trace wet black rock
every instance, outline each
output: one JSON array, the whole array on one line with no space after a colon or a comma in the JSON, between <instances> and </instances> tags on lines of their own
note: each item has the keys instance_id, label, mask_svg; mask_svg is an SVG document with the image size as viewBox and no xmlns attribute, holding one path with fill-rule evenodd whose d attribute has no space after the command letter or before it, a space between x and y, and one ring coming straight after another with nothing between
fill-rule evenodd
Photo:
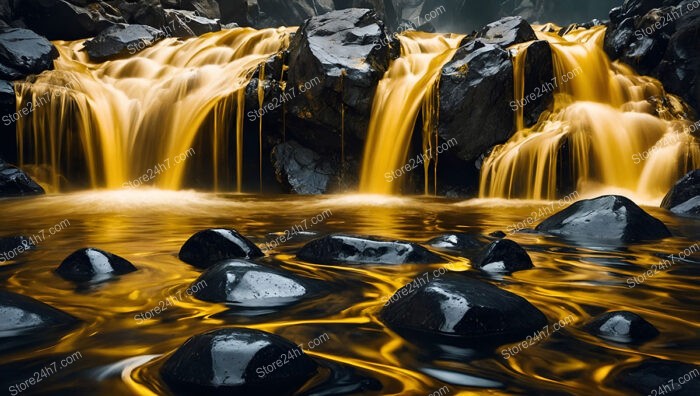
<instances>
[{"instance_id":1,"label":"wet black rock","mask_svg":"<svg viewBox=\"0 0 700 396\"><path fill-rule=\"evenodd\" d=\"M0 159L0 198L5 197L12 197L44 194L45 193L44 189L35 182L23 171L7 163Z\"/></svg>"},{"instance_id":2,"label":"wet black rock","mask_svg":"<svg viewBox=\"0 0 700 396\"><path fill-rule=\"evenodd\" d=\"M211 32L221 31L221 26L217 20L212 19L199 15L195 12L182 10L165 10L165 14L168 24L178 24L184 31L174 36L181 37L192 37L202 35Z\"/></svg>"},{"instance_id":3,"label":"wet black rock","mask_svg":"<svg viewBox=\"0 0 700 396\"><path fill-rule=\"evenodd\" d=\"M538 40L534 31L529 23L519 16L510 16L491 23L484 27L477 35L478 38L482 38L484 42L491 44L499 45L505 49L513 45L535 40Z\"/></svg>"},{"instance_id":4,"label":"wet black rock","mask_svg":"<svg viewBox=\"0 0 700 396\"><path fill-rule=\"evenodd\" d=\"M678 180L662 200L661 207L669 210L695 197L700 196L700 169L698 169L688 173Z\"/></svg>"},{"instance_id":5,"label":"wet black rock","mask_svg":"<svg viewBox=\"0 0 700 396\"><path fill-rule=\"evenodd\" d=\"M525 82L523 94L523 98L515 98L523 102L510 103L511 110L517 110L519 106L523 108L523 116L524 126L528 127L536 124L540 116L553 102L555 89L552 88L552 81L556 81L557 85L562 83L560 76L555 80L551 49L549 43L545 40L538 40L529 45L527 49L524 65L524 72Z\"/></svg>"},{"instance_id":6,"label":"wet black rock","mask_svg":"<svg viewBox=\"0 0 700 396\"><path fill-rule=\"evenodd\" d=\"M592 199L579 201L558 213L550 217L537 226L536 230L576 241L587 242L616 243L625 243L663 239L672 235L662 222L651 216L626 197L609 195Z\"/></svg>"},{"instance_id":7,"label":"wet black rock","mask_svg":"<svg viewBox=\"0 0 700 396\"><path fill-rule=\"evenodd\" d=\"M484 43L478 40L469 43L459 48L452 59L443 68L439 86L440 96L439 114L440 112L439 137L446 142L455 139L456 144L449 152L455 152L458 157L465 161L474 161L495 145L505 143L515 131L510 103L513 99L513 66L508 52L498 46Z\"/></svg>"},{"instance_id":8,"label":"wet black rock","mask_svg":"<svg viewBox=\"0 0 700 396\"><path fill-rule=\"evenodd\" d=\"M207 268L219 261L229 259L236 259L240 258L247 259L265 256L262 252L256 245L233 229L208 229L197 233L191 236L182 247L179 253L179 258L183 261L200 268Z\"/></svg>"},{"instance_id":9,"label":"wet black rock","mask_svg":"<svg viewBox=\"0 0 700 396\"><path fill-rule=\"evenodd\" d=\"M33 243L27 238L23 236L13 236L11 237L4 237L0 238L0 264L13 260L23 252L29 250L33 247Z\"/></svg>"},{"instance_id":10,"label":"wet black rock","mask_svg":"<svg viewBox=\"0 0 700 396\"><path fill-rule=\"evenodd\" d=\"M127 22L123 17L119 9L103 1L91 3L85 2L80 3L63 0L26 0L19 5L19 12L24 19L28 27L51 40L73 40L92 37L114 24Z\"/></svg>"},{"instance_id":11,"label":"wet black rock","mask_svg":"<svg viewBox=\"0 0 700 396\"><path fill-rule=\"evenodd\" d=\"M700 196L695 196L687 201L672 208L671 207L671 212L677 215L687 217L700 218Z\"/></svg>"},{"instance_id":12,"label":"wet black rock","mask_svg":"<svg viewBox=\"0 0 700 396\"><path fill-rule=\"evenodd\" d=\"M344 111L345 141L364 139L368 127L372 104L377 84L389 66L390 58L389 38L384 24L372 11L365 9L349 9L331 12L310 19L301 26L290 44L288 60L288 90L292 97L287 104L287 119L290 132L303 144L314 149L340 149L342 141L342 131L343 109ZM361 145L346 144L346 147L361 147Z\"/></svg>"},{"instance_id":13,"label":"wet black rock","mask_svg":"<svg viewBox=\"0 0 700 396\"><path fill-rule=\"evenodd\" d=\"M510 273L533 268L533 264L529 255L520 245L513 241L505 239L501 239L492 243L481 251L472 262L472 266L488 273Z\"/></svg>"},{"instance_id":14,"label":"wet black rock","mask_svg":"<svg viewBox=\"0 0 700 396\"><path fill-rule=\"evenodd\" d=\"M71 326L77 323L78 319L64 312L32 298L18 294L0 290L0 329L0 340L7 338L22 336L29 334L40 334L48 330L54 330Z\"/></svg>"},{"instance_id":15,"label":"wet black rock","mask_svg":"<svg viewBox=\"0 0 700 396\"><path fill-rule=\"evenodd\" d=\"M441 277L434 279L417 288L408 285L398 290L381 311L380 317L388 326L397 331L422 338L426 335L441 336L448 342L468 344L472 343L501 344L522 339L540 329L548 323L543 313L523 298L486 283L468 278L461 274L449 273Z\"/></svg>"},{"instance_id":16,"label":"wet black rock","mask_svg":"<svg viewBox=\"0 0 700 396\"><path fill-rule=\"evenodd\" d=\"M166 8L179 9L195 12L196 15L212 19L219 19L222 17L220 9L220 4L215 0L161 0L161 4ZM224 0L220 3L228 3L232 0Z\"/></svg>"},{"instance_id":17,"label":"wet black rock","mask_svg":"<svg viewBox=\"0 0 700 396\"><path fill-rule=\"evenodd\" d=\"M274 147L272 153L272 159L278 181L288 188L289 192L300 194L322 194L328 192L329 184L334 172L329 162L323 160L318 154L311 150L302 146L294 141L289 141L280 144Z\"/></svg>"},{"instance_id":18,"label":"wet black rock","mask_svg":"<svg viewBox=\"0 0 700 396\"><path fill-rule=\"evenodd\" d=\"M474 235L463 233L452 233L438 236L426 242L426 244L436 249L444 250L468 254L480 250L489 243L488 240L478 235Z\"/></svg>"},{"instance_id":19,"label":"wet black rock","mask_svg":"<svg viewBox=\"0 0 700 396\"><path fill-rule=\"evenodd\" d=\"M612 377L612 381L617 389L621 386L635 391L639 394L648 395L658 395L671 394L675 396L695 396L700 394L700 381L697 379L700 367L690 364L682 362L656 359L650 359L635 364L622 370L617 374ZM679 381L683 381L682 385Z\"/></svg>"},{"instance_id":20,"label":"wet black rock","mask_svg":"<svg viewBox=\"0 0 700 396\"><path fill-rule=\"evenodd\" d=\"M133 272L137 270L129 261L121 257L99 249L91 248L84 248L76 251L67 257L56 270L59 275L65 279L80 282L93 280L94 281L109 279L117 275L121 275Z\"/></svg>"},{"instance_id":21,"label":"wet black rock","mask_svg":"<svg viewBox=\"0 0 700 396\"><path fill-rule=\"evenodd\" d=\"M617 311L606 313L598 316L588 323L585 327L587 331L596 336L611 341L621 343L642 343L651 339L659 335L659 331L650 323L640 316L634 313L627 311Z\"/></svg>"},{"instance_id":22,"label":"wet black rock","mask_svg":"<svg viewBox=\"0 0 700 396\"><path fill-rule=\"evenodd\" d=\"M115 58L133 55L154 44L165 36L163 32L150 26L142 25L138 25L116 24L106 29L94 38L85 42L84 46L90 57L94 61L101 62Z\"/></svg>"},{"instance_id":23,"label":"wet black rock","mask_svg":"<svg viewBox=\"0 0 700 396\"><path fill-rule=\"evenodd\" d=\"M267 394L288 395L292 394L317 373L318 365L297 346L282 337L258 330L239 328L225 328L197 335L189 339L168 358L160 370L161 376L175 392L187 394Z\"/></svg>"},{"instance_id":24,"label":"wet black rock","mask_svg":"<svg viewBox=\"0 0 700 396\"><path fill-rule=\"evenodd\" d=\"M301 248L297 254L297 258L307 262L321 264L426 264L444 262L445 260L421 246L411 242L396 240L388 240L375 237L334 234L311 241Z\"/></svg>"},{"instance_id":25,"label":"wet black rock","mask_svg":"<svg viewBox=\"0 0 700 396\"><path fill-rule=\"evenodd\" d=\"M16 80L21 79L31 74L38 74L53 67L53 60L58 57L58 52L51 42L28 29L10 28L0 28L0 79L11 80Z\"/></svg>"},{"instance_id":26,"label":"wet black rock","mask_svg":"<svg viewBox=\"0 0 700 396\"><path fill-rule=\"evenodd\" d=\"M243 307L271 307L287 305L308 297L318 289L313 280L298 276L291 272L280 269L276 269L246 260L227 260L219 263L207 269L192 285L190 289L194 290L194 296L200 300L218 303L226 303Z\"/></svg>"}]
</instances>

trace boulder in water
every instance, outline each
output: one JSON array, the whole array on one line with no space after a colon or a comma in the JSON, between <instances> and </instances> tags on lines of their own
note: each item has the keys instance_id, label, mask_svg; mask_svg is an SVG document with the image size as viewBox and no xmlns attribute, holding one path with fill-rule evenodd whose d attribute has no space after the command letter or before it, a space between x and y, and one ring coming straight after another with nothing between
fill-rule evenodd
<instances>
[{"instance_id":1,"label":"boulder in water","mask_svg":"<svg viewBox=\"0 0 700 396\"><path fill-rule=\"evenodd\" d=\"M200 300L218 303L226 303L244 307L271 307L287 305L307 297L317 290L313 280L300 277L291 272L279 269L275 269L246 260L225 260L207 269L192 285L204 285L195 289L194 296Z\"/></svg>"},{"instance_id":2,"label":"boulder in water","mask_svg":"<svg viewBox=\"0 0 700 396\"><path fill-rule=\"evenodd\" d=\"M585 327L590 333L598 337L611 341L621 343L642 343L659 335L659 331L650 323L640 316L634 313L627 311L616 311L606 313L598 316L588 323Z\"/></svg>"},{"instance_id":3,"label":"boulder in water","mask_svg":"<svg viewBox=\"0 0 700 396\"><path fill-rule=\"evenodd\" d=\"M261 250L252 242L233 229L208 229L195 234L188 239L182 247L179 254L179 258L183 261L200 268L207 268L219 261L230 259L247 259L260 257L264 256Z\"/></svg>"},{"instance_id":4,"label":"boulder in water","mask_svg":"<svg viewBox=\"0 0 700 396\"><path fill-rule=\"evenodd\" d=\"M300 347L277 335L257 330L242 328L224 328L197 335L189 339L166 360L160 371L162 377L168 385L179 392L190 394L260 394L291 395L316 374L318 367L317 363L305 354Z\"/></svg>"},{"instance_id":5,"label":"boulder in water","mask_svg":"<svg viewBox=\"0 0 700 396\"><path fill-rule=\"evenodd\" d=\"M510 273L533 268L533 264L529 255L520 245L513 241L505 239L501 239L493 242L481 251L472 262L473 266L485 272L494 273Z\"/></svg>"},{"instance_id":6,"label":"boulder in water","mask_svg":"<svg viewBox=\"0 0 700 396\"><path fill-rule=\"evenodd\" d=\"M509 16L493 22L482 28L477 37L490 44L498 45L505 49L513 45L535 40L537 40L535 33L530 24L520 16Z\"/></svg>"},{"instance_id":7,"label":"boulder in water","mask_svg":"<svg viewBox=\"0 0 700 396\"><path fill-rule=\"evenodd\" d=\"M638 394L647 395L660 395L669 394L681 396L691 396L700 394L700 382L697 378L700 373L700 366L690 364L682 362L662 360L653 358L645 360L639 363L635 363L613 375L610 381L614 383L615 388L623 387L634 391ZM679 381L684 381L682 385Z\"/></svg>"},{"instance_id":8,"label":"boulder in water","mask_svg":"<svg viewBox=\"0 0 700 396\"><path fill-rule=\"evenodd\" d=\"M34 181L23 171L7 163L0 159L0 198L5 197L12 197L34 195L40 195L45 193L44 189Z\"/></svg>"},{"instance_id":9,"label":"boulder in water","mask_svg":"<svg viewBox=\"0 0 700 396\"><path fill-rule=\"evenodd\" d=\"M129 261L121 257L99 249L91 248L84 248L76 251L67 257L56 270L59 275L68 280L80 282L93 280L96 281L108 279L116 275L122 275L138 270Z\"/></svg>"},{"instance_id":10,"label":"boulder in water","mask_svg":"<svg viewBox=\"0 0 700 396\"><path fill-rule=\"evenodd\" d=\"M138 25L116 24L103 31L94 38L85 42L84 46L90 57L94 61L101 62L115 58L133 55L154 44L165 36L162 31L146 25Z\"/></svg>"},{"instance_id":11,"label":"boulder in water","mask_svg":"<svg viewBox=\"0 0 700 396\"><path fill-rule=\"evenodd\" d=\"M608 195L592 199L578 201L560 212L553 215L538 225L535 230L576 241L599 243L627 243L662 239L671 236L670 232L662 222L648 214L628 198L621 196Z\"/></svg>"},{"instance_id":12,"label":"boulder in water","mask_svg":"<svg viewBox=\"0 0 700 396\"><path fill-rule=\"evenodd\" d=\"M449 273L416 287L410 284L398 290L391 298L380 312L380 317L384 323L394 330L421 338L426 335L441 337L454 343L475 344L502 344L522 339L547 326L547 320L543 313L523 298L483 282L468 278L461 274Z\"/></svg>"},{"instance_id":13,"label":"boulder in water","mask_svg":"<svg viewBox=\"0 0 700 396\"><path fill-rule=\"evenodd\" d=\"M485 238L480 236L463 233L449 233L451 234L446 234L433 238L426 242L426 244L436 249L468 254L480 250L490 242Z\"/></svg>"},{"instance_id":14,"label":"boulder in water","mask_svg":"<svg viewBox=\"0 0 700 396\"><path fill-rule=\"evenodd\" d=\"M444 260L420 245L410 242L398 240L389 240L368 236L359 236L339 234L334 234L313 240L301 248L297 254L297 258L307 262L321 264L416 264L427 264L444 262Z\"/></svg>"},{"instance_id":15,"label":"boulder in water","mask_svg":"<svg viewBox=\"0 0 700 396\"><path fill-rule=\"evenodd\" d=\"M3 27L5 28L0 28L0 79L11 80L19 80L31 74L38 74L45 70L53 68L53 61L59 55L57 50L50 41L30 30L24 29Z\"/></svg>"},{"instance_id":16,"label":"boulder in water","mask_svg":"<svg viewBox=\"0 0 700 396\"><path fill-rule=\"evenodd\" d=\"M662 200L661 207L669 210L695 197L700 196L700 169L697 169L688 173L678 180Z\"/></svg>"},{"instance_id":17,"label":"boulder in water","mask_svg":"<svg viewBox=\"0 0 700 396\"><path fill-rule=\"evenodd\" d=\"M290 192L303 195L318 194L328 193L329 183L334 172L329 162L323 160L318 154L311 150L302 146L293 140L276 145L273 149L272 154L272 159L278 181L287 187Z\"/></svg>"},{"instance_id":18,"label":"boulder in water","mask_svg":"<svg viewBox=\"0 0 700 396\"><path fill-rule=\"evenodd\" d=\"M695 196L687 201L672 208L671 207L671 212L677 215L687 217L700 218L700 196Z\"/></svg>"}]
</instances>

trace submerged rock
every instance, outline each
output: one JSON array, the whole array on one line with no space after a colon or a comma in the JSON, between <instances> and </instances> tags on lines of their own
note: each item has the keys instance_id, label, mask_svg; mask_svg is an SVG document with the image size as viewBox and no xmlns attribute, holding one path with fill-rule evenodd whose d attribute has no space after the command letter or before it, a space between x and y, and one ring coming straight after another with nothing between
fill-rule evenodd
<instances>
[{"instance_id":1,"label":"submerged rock","mask_svg":"<svg viewBox=\"0 0 700 396\"><path fill-rule=\"evenodd\" d=\"M346 142L353 139L364 139L368 128L373 100L377 85L389 66L390 58L389 38L385 26L375 13L367 9L347 9L332 12L307 20L298 30L290 44L288 60L288 74L287 91L294 89L292 97L287 104L287 119L290 130L302 144L315 149L341 149L343 109ZM362 145L346 144L350 148Z\"/></svg>"},{"instance_id":2,"label":"submerged rock","mask_svg":"<svg viewBox=\"0 0 700 396\"><path fill-rule=\"evenodd\" d=\"M651 216L626 197L609 195L591 199L578 201L560 212L548 218L537 226L536 230L576 241L589 242L615 243L619 242L627 243L662 239L671 236L670 232L662 222Z\"/></svg>"},{"instance_id":3,"label":"submerged rock","mask_svg":"<svg viewBox=\"0 0 700 396\"><path fill-rule=\"evenodd\" d=\"M293 343L277 335L257 330L241 328L225 328L197 335L189 339L168 358L160 370L162 377L168 385L178 392L193 394L209 393L218 394L266 394L291 395L316 374L318 365Z\"/></svg>"},{"instance_id":4,"label":"submerged rock","mask_svg":"<svg viewBox=\"0 0 700 396\"><path fill-rule=\"evenodd\" d=\"M463 233L452 233L450 234L446 234L433 238L426 242L430 246L437 249L469 254L469 253L480 250L490 242L488 240L480 236Z\"/></svg>"},{"instance_id":5,"label":"submerged rock","mask_svg":"<svg viewBox=\"0 0 700 396\"><path fill-rule=\"evenodd\" d=\"M116 275L121 275L136 271L138 269L127 260L121 257L99 249L91 248L84 248L76 251L67 257L56 270L59 275L65 279L79 282L84 281L108 279Z\"/></svg>"},{"instance_id":6,"label":"submerged rock","mask_svg":"<svg viewBox=\"0 0 700 396\"><path fill-rule=\"evenodd\" d=\"M5 197L11 197L33 195L40 195L45 193L44 189L33 180L24 172L0 159L0 198Z\"/></svg>"},{"instance_id":7,"label":"submerged rock","mask_svg":"<svg viewBox=\"0 0 700 396\"><path fill-rule=\"evenodd\" d=\"M434 279L417 288L408 285L398 290L381 311L380 318L392 329L421 337L428 335L441 336L456 343L473 343L502 344L522 339L540 329L548 323L544 314L522 297L500 289L487 283L467 278L463 275L449 273L441 277Z\"/></svg>"},{"instance_id":8,"label":"submerged rock","mask_svg":"<svg viewBox=\"0 0 700 396\"><path fill-rule=\"evenodd\" d=\"M420 245L411 242L396 240L387 240L376 237L333 234L311 241L301 248L297 254L297 258L307 262L321 264L426 264L444 262L444 260Z\"/></svg>"},{"instance_id":9,"label":"submerged rock","mask_svg":"<svg viewBox=\"0 0 700 396\"><path fill-rule=\"evenodd\" d=\"M612 378L612 382L614 382L616 387L622 386L644 395L658 395L671 394L675 396L694 396L700 394L700 382L697 378L700 374L700 366L685 363L676 361L671 361L656 359L648 359L640 363L636 363L631 366L624 369ZM679 381L683 381L682 385Z\"/></svg>"},{"instance_id":10,"label":"submerged rock","mask_svg":"<svg viewBox=\"0 0 700 396\"><path fill-rule=\"evenodd\" d=\"M530 41L537 40L535 33L530 24L519 16L509 16L489 24L483 28L477 35L478 38L482 38L486 43L498 45L505 48L518 44Z\"/></svg>"},{"instance_id":11,"label":"submerged rock","mask_svg":"<svg viewBox=\"0 0 700 396\"><path fill-rule=\"evenodd\" d=\"M606 313L598 316L585 326L586 330L596 336L611 341L621 343L642 343L659 335L659 331L650 323L640 316L634 313L627 311L617 311Z\"/></svg>"},{"instance_id":12,"label":"submerged rock","mask_svg":"<svg viewBox=\"0 0 700 396\"><path fill-rule=\"evenodd\" d=\"M208 229L197 233L191 236L182 247L179 254L180 260L200 268L207 268L221 260L242 258L245 259L255 258L265 256L262 252L256 245L233 229Z\"/></svg>"},{"instance_id":13,"label":"submerged rock","mask_svg":"<svg viewBox=\"0 0 700 396\"><path fill-rule=\"evenodd\" d=\"M661 207L669 210L695 197L700 196L700 169L698 169L688 173L678 180L662 200Z\"/></svg>"},{"instance_id":14,"label":"submerged rock","mask_svg":"<svg viewBox=\"0 0 700 396\"><path fill-rule=\"evenodd\" d=\"M510 273L533 268L533 264L529 255L520 245L513 241L505 239L501 239L492 243L481 251L471 263L474 267L486 272L495 273Z\"/></svg>"},{"instance_id":15,"label":"submerged rock","mask_svg":"<svg viewBox=\"0 0 700 396\"><path fill-rule=\"evenodd\" d=\"M329 182L334 173L330 163L324 160L315 152L302 146L294 141L288 141L280 144L274 147L272 153L272 159L278 181L289 188L290 192L301 194L322 194L328 192Z\"/></svg>"},{"instance_id":16,"label":"submerged rock","mask_svg":"<svg viewBox=\"0 0 700 396\"><path fill-rule=\"evenodd\" d=\"M41 335L48 331L65 329L77 323L78 319L64 312L32 298L18 294L0 290L0 330L0 350L3 350L6 345L1 345L7 342L6 338L19 337L23 337L29 335Z\"/></svg>"},{"instance_id":17,"label":"submerged rock","mask_svg":"<svg viewBox=\"0 0 700 396\"><path fill-rule=\"evenodd\" d=\"M226 260L208 268L192 285L205 285L195 291L194 296L200 300L218 303L228 303L246 307L269 307L287 305L307 297L317 290L313 280L300 277L289 271L274 269L253 262L242 260Z\"/></svg>"},{"instance_id":18,"label":"submerged rock","mask_svg":"<svg viewBox=\"0 0 700 396\"><path fill-rule=\"evenodd\" d=\"M106 29L94 38L85 42L84 46L92 60L99 62L114 58L133 55L150 46L164 37L164 33L159 30L149 26L143 25L138 25L116 24Z\"/></svg>"},{"instance_id":19,"label":"submerged rock","mask_svg":"<svg viewBox=\"0 0 700 396\"><path fill-rule=\"evenodd\" d=\"M0 79L11 80L19 80L31 74L38 74L45 70L53 69L53 60L59 56L58 52L51 42L30 30L24 29L4 27L0 29Z\"/></svg>"}]
</instances>

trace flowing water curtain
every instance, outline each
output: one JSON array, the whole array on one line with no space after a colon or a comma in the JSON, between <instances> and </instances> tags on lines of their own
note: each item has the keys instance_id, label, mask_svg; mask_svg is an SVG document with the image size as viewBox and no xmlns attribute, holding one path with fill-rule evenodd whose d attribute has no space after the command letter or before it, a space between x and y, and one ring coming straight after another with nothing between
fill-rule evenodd
<instances>
[{"instance_id":1,"label":"flowing water curtain","mask_svg":"<svg viewBox=\"0 0 700 396\"><path fill-rule=\"evenodd\" d=\"M431 117L437 113L431 109L435 107L436 90L432 89L444 64L450 60L464 37L456 34L432 34L420 32L406 32L398 37L401 44L401 57L393 61L383 78L378 84L374 99L370 123L363 159L360 183L360 192L366 193L391 194L400 191L402 177L388 182L386 175L404 167L406 163L412 135L419 112L423 106L429 106L423 115ZM435 125L431 119L422 120L429 127ZM424 151L429 148L430 144L424 143ZM425 133L426 139L430 139L431 133Z\"/></svg>"},{"instance_id":2,"label":"flowing water curtain","mask_svg":"<svg viewBox=\"0 0 700 396\"><path fill-rule=\"evenodd\" d=\"M602 48L605 31L605 27L595 27L588 30L580 29L561 37L552 33L538 32L538 38L549 42L552 49L556 83L552 112L545 112L536 125L530 128L520 128L506 144L496 147L484 163L481 174L480 196L487 197L554 199L561 192L573 188L582 193L593 192L601 188L617 190L644 200L658 200L674 182L688 170L700 167L700 152L697 141L691 134L691 123L684 118L686 106L677 98L667 94L658 80L637 75L626 65L610 62ZM514 60L516 79L523 79L524 52ZM524 99L523 81L516 81L516 100ZM516 125L522 126L522 111L516 113ZM637 156L647 155L648 159L637 161Z\"/></svg>"},{"instance_id":3,"label":"flowing water curtain","mask_svg":"<svg viewBox=\"0 0 700 396\"><path fill-rule=\"evenodd\" d=\"M236 160L237 186L241 186L242 162L244 92L256 68L263 62L287 47L291 30L287 28L258 30L243 28L213 33L187 40L168 38L128 58L93 64L82 50L83 41L55 43L61 55L55 62L55 70L43 73L34 80L18 84L17 92L18 103L34 102L32 115L20 118L17 125L21 160L24 164L47 165L52 173L48 181L58 187L62 174L68 175L77 163L77 177L85 170L93 187L119 188L138 178L161 188L174 189L181 188L187 164L175 163L175 159L197 146L203 147L208 155L201 155L195 161L211 160L213 184L217 186L220 179L228 180L228 172L219 172L229 168L228 138L231 118L236 117ZM51 100L47 105L37 106L37 98L47 93L61 100ZM151 178L154 169L163 170Z\"/></svg>"}]
</instances>

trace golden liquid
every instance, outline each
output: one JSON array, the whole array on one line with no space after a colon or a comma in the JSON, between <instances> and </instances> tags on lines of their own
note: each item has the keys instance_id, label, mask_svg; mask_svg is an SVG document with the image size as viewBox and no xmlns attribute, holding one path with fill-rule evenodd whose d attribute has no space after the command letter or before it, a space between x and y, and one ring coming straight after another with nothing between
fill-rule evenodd
<instances>
[{"instance_id":1,"label":"golden liquid","mask_svg":"<svg viewBox=\"0 0 700 396\"><path fill-rule=\"evenodd\" d=\"M168 189L181 188L187 163L174 166L174 158L194 147L200 134L208 132L207 142L211 142L211 159L195 158L199 161L211 161L216 187L219 177L218 172L227 169L229 121L236 109L236 151L237 187L241 187L243 160L242 155L245 89L255 68L265 60L288 46L290 28L256 30L243 28L213 33L187 40L167 38L129 58L101 63L92 63L82 49L83 41L55 43L61 56L55 61L55 70L43 73L33 82L17 83L16 88L18 103L32 102L34 109L30 116L20 118L17 125L22 167L26 164L48 165L51 173L49 183L57 188L61 181L61 171L70 167L70 160L83 157L92 187L119 188L160 164L169 161L168 171L155 178L151 184ZM47 96L51 98L45 105L38 105L39 99Z\"/></svg>"},{"instance_id":2,"label":"golden liquid","mask_svg":"<svg viewBox=\"0 0 700 396\"><path fill-rule=\"evenodd\" d=\"M417 32L407 32L398 37L401 44L401 57L393 61L383 78L379 83L375 94L369 128L364 152L360 183L360 193L389 194L398 192L401 186L400 179L389 183L384 175L403 167L406 161L411 139L418 113L426 100L427 93L437 91L431 89L444 65L451 59L464 36L454 34L446 35ZM432 117L435 111L427 111L423 114ZM423 122L428 125L434 125L430 118ZM433 104L432 96L427 100Z\"/></svg>"},{"instance_id":3,"label":"golden liquid","mask_svg":"<svg viewBox=\"0 0 700 396\"><path fill-rule=\"evenodd\" d=\"M21 255L17 262L0 264L2 288L36 298L84 320L81 325L50 345L3 354L4 363L28 358L42 366L79 350L84 358L31 388L33 392L114 395L170 394L156 371L165 356L193 335L222 327L239 326L271 331L300 345L326 332L330 339L308 354L346 364L382 382L383 390L369 395L428 395L447 385L451 395L505 394L631 394L603 384L606 374L620 365L650 357L700 364L700 347L697 342L700 322L697 263L678 263L631 290L626 283L627 277L638 276L659 262L659 254L677 253L697 242L674 236L659 243L637 244L620 250L598 251L567 246L556 240L532 234L515 234L509 237L527 248L536 268L492 280L471 269L468 260L447 254L443 265L362 266L320 265L298 261L294 254L309 240L298 236L270 253L286 270L323 281L330 293L266 315L246 315L239 307L229 310L222 304L199 301L184 293L202 271L178 260L177 252L191 234L205 228L232 225L261 247L295 225L328 209L333 213L326 221L307 230L323 235L335 232L378 235L421 242L448 231L489 233L522 221L550 203L494 200L459 202L428 197L412 198L344 195L315 197L224 195L143 189L50 195L30 200L0 202L0 229L9 234L33 235L44 229L48 238L34 249ZM575 322L506 360L499 347L483 356L471 356L468 351L424 348L396 334L377 319L385 298L427 271L433 271L451 262L451 270L467 271L464 276L477 277L523 297L544 312L550 324L574 314ZM118 254L133 262L139 270L85 290L57 276L53 271L70 252L90 245ZM635 311L659 328L660 336L642 345L629 347L592 337L581 328L592 316L604 311L624 309ZM184 298L153 319L137 323L134 316L150 310L180 292ZM650 206L645 209L674 229L690 229L697 225ZM49 238L48 228L68 218L70 226ZM23 381L27 376L1 370L3 380ZM127 370L121 362L135 358L144 360ZM480 379L503 384L486 386ZM31 223L26 221L28 211L33 214Z\"/></svg>"},{"instance_id":4,"label":"golden liquid","mask_svg":"<svg viewBox=\"0 0 700 396\"><path fill-rule=\"evenodd\" d=\"M636 75L629 67L616 63L612 65L602 49L605 27L595 27L589 30L576 30L562 38L556 34L538 32L538 38L549 41L552 49L555 75L558 80L555 91L553 111L542 114L538 123L531 128L522 128L522 109L518 109L515 118L519 131L505 144L496 148L484 163L481 173L480 196L485 197L552 199L557 196L557 184L562 176L558 164L562 159L560 149L564 143L568 143L570 168L576 190L584 196L603 190L622 193L639 201L653 202L660 200L674 182L688 171L700 167L700 148L695 138L689 133L691 123L681 116L684 104L672 95L667 95L667 105L655 107L646 101L651 97L659 98L666 95L661 84L655 79ZM523 92L524 62L525 51L520 47L515 59L515 98L521 99L531 93ZM560 78L568 74L567 81Z\"/></svg>"}]
</instances>

